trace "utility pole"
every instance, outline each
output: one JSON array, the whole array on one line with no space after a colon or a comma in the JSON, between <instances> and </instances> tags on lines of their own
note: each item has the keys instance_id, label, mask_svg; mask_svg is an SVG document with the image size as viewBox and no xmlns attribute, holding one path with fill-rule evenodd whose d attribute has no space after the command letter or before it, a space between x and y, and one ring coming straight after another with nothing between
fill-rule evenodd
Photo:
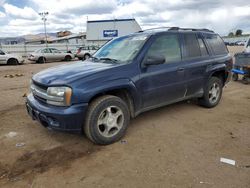
<instances>
[{"instance_id":1,"label":"utility pole","mask_svg":"<svg viewBox=\"0 0 250 188\"><path fill-rule=\"evenodd\" d=\"M44 23L44 27L45 37L45 42L47 48L48 46L48 45L47 41L48 43L47 38L46 24L48 14L50 13L48 12L40 12L39 15L41 16Z\"/></svg>"}]
</instances>

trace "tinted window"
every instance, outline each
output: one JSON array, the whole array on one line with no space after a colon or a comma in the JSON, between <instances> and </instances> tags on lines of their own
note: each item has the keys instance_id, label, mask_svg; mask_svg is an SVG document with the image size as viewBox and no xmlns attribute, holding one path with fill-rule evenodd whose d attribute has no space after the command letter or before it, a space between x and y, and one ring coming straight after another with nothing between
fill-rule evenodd
<instances>
[{"instance_id":1,"label":"tinted window","mask_svg":"<svg viewBox=\"0 0 250 188\"><path fill-rule=\"evenodd\" d=\"M208 56L208 52L204 42L202 38L200 37L202 36L198 36L198 41L201 53L201 56Z\"/></svg>"},{"instance_id":2,"label":"tinted window","mask_svg":"<svg viewBox=\"0 0 250 188\"><path fill-rule=\"evenodd\" d=\"M211 48L214 54L217 55L227 54L228 52L225 45L223 41L218 35L214 34L204 34L204 36L207 42Z\"/></svg>"},{"instance_id":3,"label":"tinted window","mask_svg":"<svg viewBox=\"0 0 250 188\"><path fill-rule=\"evenodd\" d=\"M201 55L201 53L199 45L197 38L195 34L184 34L184 39L186 51L186 53L185 57L187 58L191 58L200 57Z\"/></svg>"},{"instance_id":4,"label":"tinted window","mask_svg":"<svg viewBox=\"0 0 250 188\"><path fill-rule=\"evenodd\" d=\"M171 62L180 61L181 59L181 52L179 43L177 35L163 35L165 36L161 36L156 39L149 49L148 52L147 56L163 55L165 58L166 63Z\"/></svg>"}]
</instances>

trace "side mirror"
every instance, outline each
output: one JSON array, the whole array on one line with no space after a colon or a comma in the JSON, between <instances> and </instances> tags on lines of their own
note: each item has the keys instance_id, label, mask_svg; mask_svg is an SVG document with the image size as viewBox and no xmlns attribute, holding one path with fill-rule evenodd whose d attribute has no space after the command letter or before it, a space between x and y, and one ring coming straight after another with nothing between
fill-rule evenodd
<instances>
[{"instance_id":1,"label":"side mirror","mask_svg":"<svg viewBox=\"0 0 250 188\"><path fill-rule=\"evenodd\" d=\"M165 61L165 57L162 55L156 55L158 56L155 55L153 56L148 56L144 62L144 65L147 66L152 65L156 65L163 64Z\"/></svg>"}]
</instances>

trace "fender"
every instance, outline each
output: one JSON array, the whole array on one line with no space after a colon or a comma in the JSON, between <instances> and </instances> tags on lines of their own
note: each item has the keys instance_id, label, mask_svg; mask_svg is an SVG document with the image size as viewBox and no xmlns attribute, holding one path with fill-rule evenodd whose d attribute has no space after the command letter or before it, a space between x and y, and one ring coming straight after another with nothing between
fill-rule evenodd
<instances>
[{"instance_id":1,"label":"fender","mask_svg":"<svg viewBox=\"0 0 250 188\"><path fill-rule=\"evenodd\" d=\"M208 65L206 71L207 78L211 77L214 73L220 71L224 71L226 72L227 67L225 63L223 62L224 63L217 64L211 65L213 64Z\"/></svg>"},{"instance_id":2,"label":"fender","mask_svg":"<svg viewBox=\"0 0 250 188\"><path fill-rule=\"evenodd\" d=\"M87 84L91 87L85 88L86 89L76 91L73 101L74 102L89 103L90 100L96 96L106 93L113 90L121 89L125 89L130 93L134 103L135 111L140 106L141 102L141 100L138 94L140 94L139 93L133 81L127 78L123 78L119 79L111 80L106 80L100 83L91 84Z\"/></svg>"},{"instance_id":3,"label":"fender","mask_svg":"<svg viewBox=\"0 0 250 188\"><path fill-rule=\"evenodd\" d=\"M212 72L221 71L222 70L226 70L226 64L222 63L222 64L208 65L206 71L206 72L210 74Z\"/></svg>"}]
</instances>

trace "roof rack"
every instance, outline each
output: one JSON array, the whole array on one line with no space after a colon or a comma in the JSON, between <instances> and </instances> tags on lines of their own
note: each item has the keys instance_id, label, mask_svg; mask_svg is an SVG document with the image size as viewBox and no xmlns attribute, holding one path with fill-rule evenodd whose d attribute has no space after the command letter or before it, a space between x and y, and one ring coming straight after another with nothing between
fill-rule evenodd
<instances>
[{"instance_id":1,"label":"roof rack","mask_svg":"<svg viewBox=\"0 0 250 188\"><path fill-rule=\"evenodd\" d=\"M147 30L140 31L138 32L150 31L154 31L158 30L165 31L198 31L209 32L214 33L214 31L204 28L200 29L191 28L187 28L173 27L156 27L158 28L145 29Z\"/></svg>"}]
</instances>

